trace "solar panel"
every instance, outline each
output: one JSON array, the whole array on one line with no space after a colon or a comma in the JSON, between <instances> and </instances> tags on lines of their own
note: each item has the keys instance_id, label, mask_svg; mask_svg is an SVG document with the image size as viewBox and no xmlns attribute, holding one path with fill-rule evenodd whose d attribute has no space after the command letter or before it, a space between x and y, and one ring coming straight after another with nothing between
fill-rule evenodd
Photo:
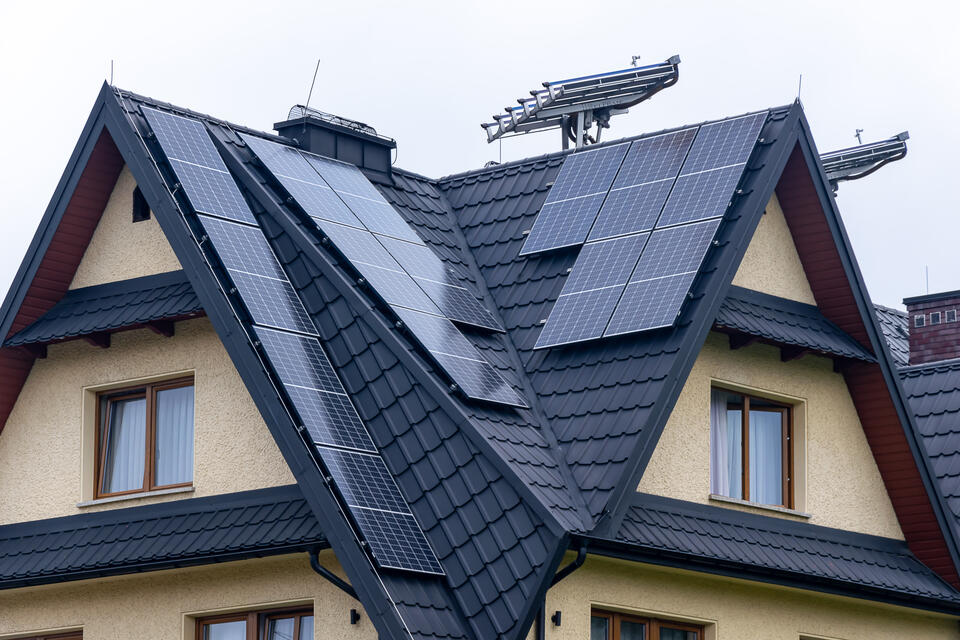
<instances>
[{"instance_id":1,"label":"solar panel","mask_svg":"<svg viewBox=\"0 0 960 640\"><path fill-rule=\"evenodd\" d=\"M580 244L584 241L630 145L621 144L568 155L519 254L523 255Z\"/></svg>"},{"instance_id":2,"label":"solar panel","mask_svg":"<svg viewBox=\"0 0 960 640\"><path fill-rule=\"evenodd\" d=\"M687 273L630 283L624 291L623 296L611 319L604 336L613 336L633 332L671 326L676 319L696 274Z\"/></svg>"},{"instance_id":3,"label":"solar panel","mask_svg":"<svg viewBox=\"0 0 960 640\"><path fill-rule=\"evenodd\" d=\"M238 270L279 279L286 277L279 263L261 231L257 228L230 222L207 216L198 216L209 239L215 246L218 256L228 270Z\"/></svg>"},{"instance_id":4,"label":"solar panel","mask_svg":"<svg viewBox=\"0 0 960 640\"><path fill-rule=\"evenodd\" d=\"M320 225L321 230L344 256L354 264L366 264L400 272L404 270L400 263L394 258L378 237L368 231L329 223ZM430 251L425 246L423 250Z\"/></svg>"},{"instance_id":5,"label":"solar panel","mask_svg":"<svg viewBox=\"0 0 960 640\"><path fill-rule=\"evenodd\" d=\"M719 224L719 220L711 220L682 226L654 231L635 268L631 281L646 280L659 277L698 270Z\"/></svg>"},{"instance_id":6,"label":"solar panel","mask_svg":"<svg viewBox=\"0 0 960 640\"><path fill-rule=\"evenodd\" d=\"M382 567L443 575L443 570L368 434L317 339L254 326L255 335L263 347L268 359L284 386L292 405L315 445L315 449L377 564ZM355 451L337 447L363 450Z\"/></svg>"},{"instance_id":7,"label":"solar panel","mask_svg":"<svg viewBox=\"0 0 960 640\"><path fill-rule=\"evenodd\" d=\"M378 565L384 567L417 571L425 573L442 574L442 569L419 526L413 516L380 510L370 510L359 507L353 507L351 513L363 534Z\"/></svg>"},{"instance_id":8,"label":"solar panel","mask_svg":"<svg viewBox=\"0 0 960 640\"><path fill-rule=\"evenodd\" d=\"M744 163L748 160L756 142L759 132L769 113L764 111L759 113L707 124L701 126L680 174L685 175L715 168Z\"/></svg>"},{"instance_id":9,"label":"solar panel","mask_svg":"<svg viewBox=\"0 0 960 640\"><path fill-rule=\"evenodd\" d=\"M660 180L676 178L697 132L697 127L680 131L643 138L633 141L611 189L616 189Z\"/></svg>"},{"instance_id":10,"label":"solar panel","mask_svg":"<svg viewBox=\"0 0 960 640\"><path fill-rule=\"evenodd\" d=\"M473 345L456 328L450 321L445 318L402 308L395 308L396 312L410 330L466 395L473 398L521 407L527 406L523 399L481 355Z\"/></svg>"},{"instance_id":11,"label":"solar panel","mask_svg":"<svg viewBox=\"0 0 960 640\"><path fill-rule=\"evenodd\" d=\"M502 331L502 327L488 310L480 304L475 296L429 247L392 238L380 236L379 240L406 272L410 274L427 294L449 319L474 326Z\"/></svg>"},{"instance_id":12,"label":"solar panel","mask_svg":"<svg viewBox=\"0 0 960 640\"><path fill-rule=\"evenodd\" d=\"M304 426L315 444L341 447L373 452L378 452L347 395L289 386L285 388Z\"/></svg>"},{"instance_id":13,"label":"solar panel","mask_svg":"<svg viewBox=\"0 0 960 640\"><path fill-rule=\"evenodd\" d=\"M339 193L345 203L369 231L418 243L423 242L416 233L386 200L381 198L377 200L345 193Z\"/></svg>"},{"instance_id":14,"label":"solar panel","mask_svg":"<svg viewBox=\"0 0 960 640\"><path fill-rule=\"evenodd\" d=\"M639 185L611 190L608 195L589 235L588 240L592 241L632 233L651 230L658 218L674 183L672 178Z\"/></svg>"},{"instance_id":15,"label":"solar panel","mask_svg":"<svg viewBox=\"0 0 960 640\"><path fill-rule=\"evenodd\" d=\"M335 393L344 393L343 389L317 338L301 336L265 328L255 328L256 337L270 358L271 363L282 384Z\"/></svg>"},{"instance_id":16,"label":"solar panel","mask_svg":"<svg viewBox=\"0 0 960 640\"><path fill-rule=\"evenodd\" d=\"M315 334L315 327L291 284L286 280L280 280L238 271L228 271L253 321L259 325L311 334Z\"/></svg>"},{"instance_id":17,"label":"solar panel","mask_svg":"<svg viewBox=\"0 0 960 640\"><path fill-rule=\"evenodd\" d=\"M191 205L195 211L255 224L256 220L213 144L204 125L200 122L143 106L143 113L163 151L178 181Z\"/></svg>"},{"instance_id":18,"label":"solar panel","mask_svg":"<svg viewBox=\"0 0 960 640\"><path fill-rule=\"evenodd\" d=\"M733 166L682 176L678 178L657 226L671 225L722 216L730 203L744 170L743 163Z\"/></svg>"},{"instance_id":19,"label":"solar panel","mask_svg":"<svg viewBox=\"0 0 960 640\"><path fill-rule=\"evenodd\" d=\"M386 202L381 194L356 166L314 154L305 153L304 156L313 169L324 178L327 184L337 192L354 195L373 200L379 200Z\"/></svg>"},{"instance_id":20,"label":"solar panel","mask_svg":"<svg viewBox=\"0 0 960 640\"><path fill-rule=\"evenodd\" d=\"M536 344L536 349L601 337L647 241L649 234L637 234L616 239L585 244Z\"/></svg>"}]
</instances>

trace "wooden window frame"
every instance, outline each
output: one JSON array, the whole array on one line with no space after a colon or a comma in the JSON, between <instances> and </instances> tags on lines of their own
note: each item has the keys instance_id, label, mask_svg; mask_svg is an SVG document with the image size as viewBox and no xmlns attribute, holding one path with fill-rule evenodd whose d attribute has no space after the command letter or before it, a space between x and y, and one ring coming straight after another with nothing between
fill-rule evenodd
<instances>
[{"instance_id":1,"label":"wooden window frame","mask_svg":"<svg viewBox=\"0 0 960 640\"><path fill-rule=\"evenodd\" d=\"M82 631L75 631L71 632L43 635L17 638L16 640L82 640L83 636Z\"/></svg>"},{"instance_id":2,"label":"wooden window frame","mask_svg":"<svg viewBox=\"0 0 960 640\"><path fill-rule=\"evenodd\" d=\"M103 391L97 394L95 425L96 430L95 449L96 470L94 482L94 498L99 499L147 492L162 489L169 489L192 486L192 480L181 483L159 485L155 484L156 413L156 397L159 392L172 389L194 386L194 376L172 379ZM102 491L104 475L107 444L106 439L110 430L109 420L113 403L141 398L146 399L146 424L144 478L141 487L117 492L106 492Z\"/></svg>"},{"instance_id":3,"label":"wooden window frame","mask_svg":"<svg viewBox=\"0 0 960 640\"><path fill-rule=\"evenodd\" d=\"M278 619L291 617L295 618L294 640L299 640L300 624L302 616L314 616L313 607L297 606L299 607L288 607L210 616L196 619L195 640L204 640L203 631L205 625L241 621L246 621L246 640L265 640L268 622L273 619Z\"/></svg>"},{"instance_id":4,"label":"wooden window frame","mask_svg":"<svg viewBox=\"0 0 960 640\"><path fill-rule=\"evenodd\" d=\"M763 402L762 411L781 412L781 493L782 499L780 504L766 506L778 506L790 509L794 508L793 482L794 470L793 434L794 430L794 407L791 405L740 392L723 389L726 393L739 395L742 403L731 402L727 405L728 411L733 408L741 410L741 499L750 503L750 460L749 456L750 442L750 406L751 400Z\"/></svg>"},{"instance_id":5,"label":"wooden window frame","mask_svg":"<svg viewBox=\"0 0 960 640\"><path fill-rule=\"evenodd\" d=\"M703 633L704 629L702 625L698 625L655 618L600 609L593 609L590 617L601 617L608 620L609 628L609 640L620 640L621 622L644 624L644 640L659 640L661 627L665 627L671 630L678 630L697 633L696 640L703 640Z\"/></svg>"}]
</instances>

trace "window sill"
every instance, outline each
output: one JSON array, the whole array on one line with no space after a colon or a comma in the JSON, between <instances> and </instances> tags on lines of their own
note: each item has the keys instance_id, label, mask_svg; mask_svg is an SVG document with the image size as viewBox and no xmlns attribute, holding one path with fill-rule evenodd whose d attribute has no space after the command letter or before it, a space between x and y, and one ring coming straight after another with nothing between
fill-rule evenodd
<instances>
[{"instance_id":1,"label":"window sill","mask_svg":"<svg viewBox=\"0 0 960 640\"><path fill-rule=\"evenodd\" d=\"M812 518L811 514L780 506L759 504L740 499L714 494L710 494L708 498L712 501L725 503L784 514L807 519Z\"/></svg>"},{"instance_id":2,"label":"window sill","mask_svg":"<svg viewBox=\"0 0 960 640\"><path fill-rule=\"evenodd\" d=\"M79 502L76 506L80 508L117 502L166 495L182 493L191 493L195 490L193 486L185 486L183 487L178 487L141 492L108 497Z\"/></svg>"}]
</instances>

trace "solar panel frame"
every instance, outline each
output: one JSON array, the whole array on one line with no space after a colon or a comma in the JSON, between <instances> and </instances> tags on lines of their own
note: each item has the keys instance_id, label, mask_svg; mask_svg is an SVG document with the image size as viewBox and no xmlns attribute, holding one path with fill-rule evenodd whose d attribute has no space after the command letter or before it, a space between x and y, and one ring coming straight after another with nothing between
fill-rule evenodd
<instances>
[{"instance_id":1,"label":"solar panel frame","mask_svg":"<svg viewBox=\"0 0 960 640\"><path fill-rule=\"evenodd\" d=\"M282 280L230 269L228 272L244 304L254 323L267 327L292 331L307 334L316 335L316 330L297 293L288 280Z\"/></svg>"},{"instance_id":2,"label":"solar panel frame","mask_svg":"<svg viewBox=\"0 0 960 640\"><path fill-rule=\"evenodd\" d=\"M682 273L698 271L720 224L719 218L680 226L654 230L643 251L630 278L630 282L645 280Z\"/></svg>"},{"instance_id":3,"label":"solar panel frame","mask_svg":"<svg viewBox=\"0 0 960 640\"><path fill-rule=\"evenodd\" d=\"M151 129L168 159L176 159L197 166L216 170L228 174L226 165L209 138L205 125L200 121L141 105L141 110Z\"/></svg>"},{"instance_id":4,"label":"solar panel frame","mask_svg":"<svg viewBox=\"0 0 960 640\"><path fill-rule=\"evenodd\" d=\"M391 511L398 513L410 513L409 507L379 454L351 451L318 445L317 450L333 480L348 506Z\"/></svg>"},{"instance_id":5,"label":"solar panel frame","mask_svg":"<svg viewBox=\"0 0 960 640\"><path fill-rule=\"evenodd\" d=\"M386 568L413 570L423 573L443 575L443 570L417 522L412 515L359 507L353 507L351 514L369 546L372 555L379 566Z\"/></svg>"},{"instance_id":6,"label":"solar panel frame","mask_svg":"<svg viewBox=\"0 0 960 640\"><path fill-rule=\"evenodd\" d=\"M697 273L689 272L629 283L624 290L623 295L615 310L603 335L608 337L672 326L680 313L684 302Z\"/></svg>"},{"instance_id":7,"label":"solar panel frame","mask_svg":"<svg viewBox=\"0 0 960 640\"><path fill-rule=\"evenodd\" d=\"M634 233L649 231L655 226L674 185L674 178L614 189L609 192L587 237L588 242Z\"/></svg>"},{"instance_id":8,"label":"solar panel frame","mask_svg":"<svg viewBox=\"0 0 960 640\"><path fill-rule=\"evenodd\" d=\"M616 178L611 186L611 190L676 178L698 131L697 126L687 129L641 138L633 141L624 159Z\"/></svg>"},{"instance_id":9,"label":"solar panel frame","mask_svg":"<svg viewBox=\"0 0 960 640\"><path fill-rule=\"evenodd\" d=\"M345 393L340 381L322 348L317 338L298 335L283 331L264 327L254 327L254 333L259 344L267 354L277 376L284 385L335 393Z\"/></svg>"},{"instance_id":10,"label":"solar panel frame","mask_svg":"<svg viewBox=\"0 0 960 640\"><path fill-rule=\"evenodd\" d=\"M760 131L768 115L767 110L721 121L701 125L681 171L680 176L725 166L746 163L753 150Z\"/></svg>"},{"instance_id":11,"label":"solar panel frame","mask_svg":"<svg viewBox=\"0 0 960 640\"><path fill-rule=\"evenodd\" d=\"M677 180L663 210L657 225L661 227L669 225L680 224L722 216L731 203L743 174L745 164L740 164L681 176Z\"/></svg>"},{"instance_id":12,"label":"solar panel frame","mask_svg":"<svg viewBox=\"0 0 960 640\"><path fill-rule=\"evenodd\" d=\"M286 276L273 251L263 234L258 228L232 222L204 215L197 215L208 238L212 242L221 261L228 270L237 270L278 279L286 279Z\"/></svg>"}]
</instances>

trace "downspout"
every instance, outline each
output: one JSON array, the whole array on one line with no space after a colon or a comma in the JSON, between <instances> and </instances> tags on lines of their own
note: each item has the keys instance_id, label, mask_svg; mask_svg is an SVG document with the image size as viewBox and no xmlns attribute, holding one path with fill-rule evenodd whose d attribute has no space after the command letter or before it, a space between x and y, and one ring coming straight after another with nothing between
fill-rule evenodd
<instances>
[{"instance_id":1,"label":"downspout","mask_svg":"<svg viewBox=\"0 0 960 640\"><path fill-rule=\"evenodd\" d=\"M352 586L324 567L319 563L318 550L315 548L310 550L309 555L310 566L315 572L335 586L343 591L353 598L359 600L356 592Z\"/></svg>"},{"instance_id":2,"label":"downspout","mask_svg":"<svg viewBox=\"0 0 960 640\"><path fill-rule=\"evenodd\" d=\"M573 561L559 571L554 575L548 588L552 587L570 575L584 564L587 554L587 543L584 539L580 545L577 556ZM545 640L546 626L546 617L545 606L546 594L539 610L536 621L536 640Z\"/></svg>"}]
</instances>

